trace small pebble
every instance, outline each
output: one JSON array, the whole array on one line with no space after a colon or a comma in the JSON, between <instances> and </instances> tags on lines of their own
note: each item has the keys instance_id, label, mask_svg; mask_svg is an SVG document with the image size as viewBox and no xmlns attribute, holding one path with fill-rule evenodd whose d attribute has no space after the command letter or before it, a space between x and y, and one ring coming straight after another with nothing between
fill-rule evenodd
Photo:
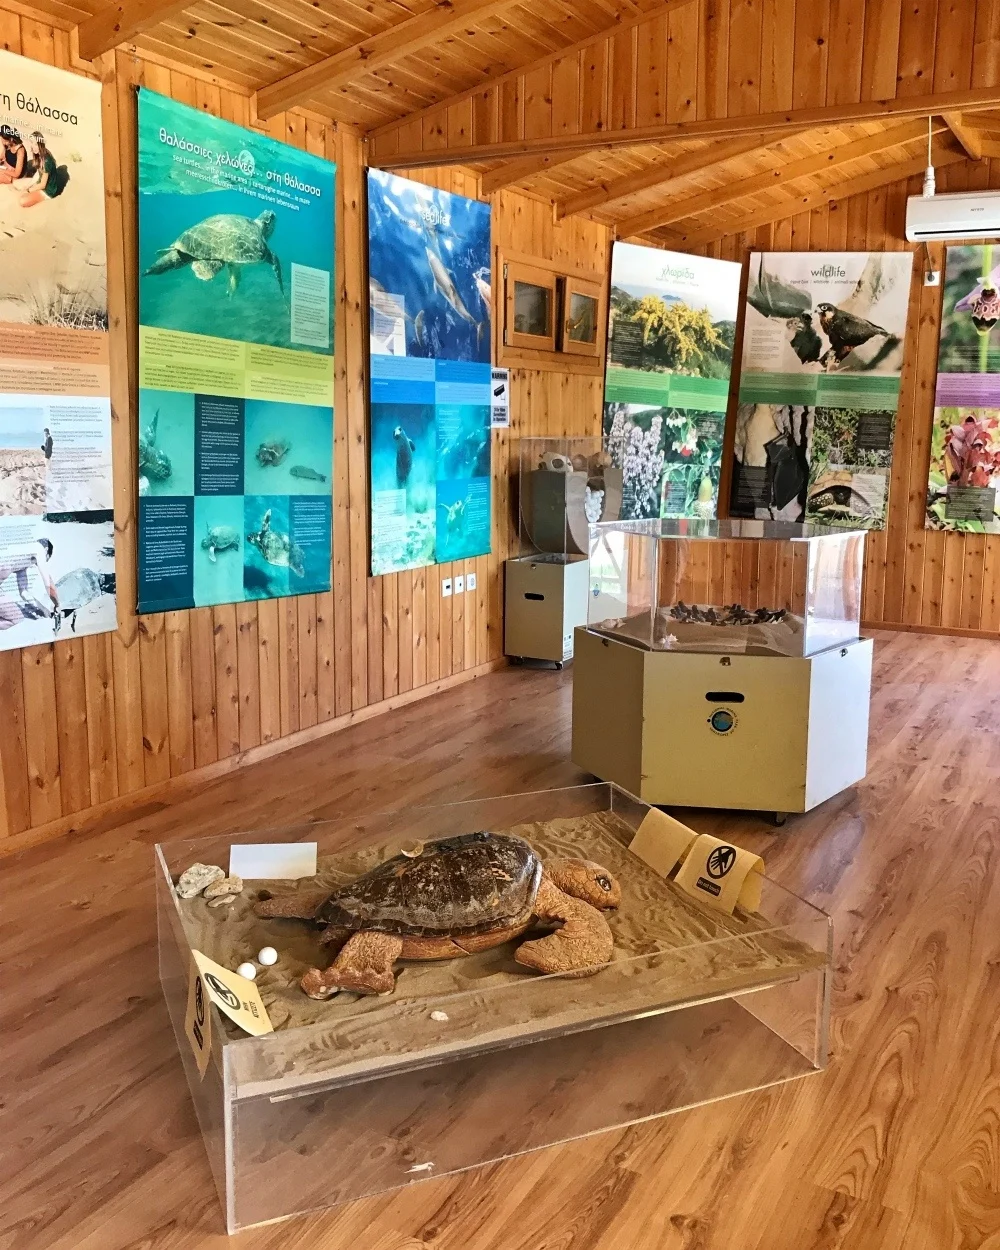
<instances>
[{"instance_id":1,"label":"small pebble","mask_svg":"<svg viewBox=\"0 0 1000 1250\"><path fill-rule=\"evenodd\" d=\"M181 898L191 898L200 893L215 882L224 878L226 874L220 866L195 863L188 868L179 878L176 888L177 895Z\"/></svg>"},{"instance_id":2,"label":"small pebble","mask_svg":"<svg viewBox=\"0 0 1000 1250\"><path fill-rule=\"evenodd\" d=\"M236 970L237 974L249 980L254 980L256 977L256 968L253 963L247 962L243 962Z\"/></svg>"},{"instance_id":3,"label":"small pebble","mask_svg":"<svg viewBox=\"0 0 1000 1250\"><path fill-rule=\"evenodd\" d=\"M237 896L233 894L227 894L217 897L211 898L208 902L208 906L215 908L229 905L233 903Z\"/></svg>"},{"instance_id":4,"label":"small pebble","mask_svg":"<svg viewBox=\"0 0 1000 1250\"><path fill-rule=\"evenodd\" d=\"M430 1014L432 1020L439 1022L446 1022L450 1019L446 1012L439 1010L433 1010Z\"/></svg>"},{"instance_id":5,"label":"small pebble","mask_svg":"<svg viewBox=\"0 0 1000 1250\"><path fill-rule=\"evenodd\" d=\"M243 880L238 876L232 876L215 881L204 890L204 898L210 899L224 895L237 895L243 891Z\"/></svg>"},{"instance_id":6,"label":"small pebble","mask_svg":"<svg viewBox=\"0 0 1000 1250\"><path fill-rule=\"evenodd\" d=\"M260 964L266 966L271 966L277 963L278 959L278 954L275 948L267 946L259 950L257 959Z\"/></svg>"}]
</instances>

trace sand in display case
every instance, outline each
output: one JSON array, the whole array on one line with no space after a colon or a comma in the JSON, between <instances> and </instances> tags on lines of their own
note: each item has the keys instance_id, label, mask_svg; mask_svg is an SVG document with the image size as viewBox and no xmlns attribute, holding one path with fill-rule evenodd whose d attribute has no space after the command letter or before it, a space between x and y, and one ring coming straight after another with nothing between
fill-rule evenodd
<instances>
[{"instance_id":1,"label":"sand in display case","mask_svg":"<svg viewBox=\"0 0 1000 1250\"><path fill-rule=\"evenodd\" d=\"M562 438L522 438L519 443L517 481L519 554L505 564L505 654L513 658L549 659L558 665L572 657L574 629L586 621L586 601L589 585L587 562L590 523L618 518L622 496L622 470L612 467L598 437Z\"/></svg>"},{"instance_id":2,"label":"sand in display case","mask_svg":"<svg viewBox=\"0 0 1000 1250\"><path fill-rule=\"evenodd\" d=\"M816 526L757 521L649 521L617 522L595 526L591 534L591 591L588 601L588 627L596 632L649 649L724 654L803 657L859 639L864 533Z\"/></svg>"},{"instance_id":3,"label":"sand in display case","mask_svg":"<svg viewBox=\"0 0 1000 1250\"><path fill-rule=\"evenodd\" d=\"M757 911L730 915L713 910L658 874L627 848L649 808L609 784L326 822L277 833L218 836L169 843L156 850L161 980L230 1231L340 1203L819 1071L826 1064L831 936L828 916L765 878ZM283 900L335 891L397 854L422 855L434 840L481 832L524 839L548 871L567 859L595 860L620 888L618 907L606 914L614 946L586 976L539 973L515 961L522 942L543 937L549 926L458 958L397 962L395 989L381 997L341 991L327 1002L305 996L299 983L304 974L331 961L314 923L256 914ZM249 1037L210 1004L211 1050L202 1079L184 1028L194 950L232 970L268 945L277 951L277 962L259 968L255 982L274 1031ZM231 903L215 908L203 897L180 898L174 886L194 861L227 867L231 843L318 843L318 873L305 881L249 879Z\"/></svg>"}]
</instances>

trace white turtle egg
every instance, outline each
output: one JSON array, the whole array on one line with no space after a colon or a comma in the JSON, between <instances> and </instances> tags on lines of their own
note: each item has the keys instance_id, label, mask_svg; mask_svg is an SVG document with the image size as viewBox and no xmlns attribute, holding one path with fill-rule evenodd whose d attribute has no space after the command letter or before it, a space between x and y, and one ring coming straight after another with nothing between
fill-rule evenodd
<instances>
[{"instance_id":1,"label":"white turtle egg","mask_svg":"<svg viewBox=\"0 0 1000 1250\"><path fill-rule=\"evenodd\" d=\"M238 966L236 970L237 974L249 980L254 980L256 976L256 968L254 964L249 962L244 962Z\"/></svg>"},{"instance_id":2,"label":"white turtle egg","mask_svg":"<svg viewBox=\"0 0 1000 1250\"><path fill-rule=\"evenodd\" d=\"M278 954L275 948L270 946L266 946L258 952L257 960L261 965L268 966L274 965L278 960Z\"/></svg>"}]
</instances>

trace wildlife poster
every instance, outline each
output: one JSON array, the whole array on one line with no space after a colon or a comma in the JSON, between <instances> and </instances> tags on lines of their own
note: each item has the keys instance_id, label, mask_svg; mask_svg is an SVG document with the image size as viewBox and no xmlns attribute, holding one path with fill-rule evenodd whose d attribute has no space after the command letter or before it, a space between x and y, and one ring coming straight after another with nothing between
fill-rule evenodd
<instances>
[{"instance_id":1,"label":"wildlife poster","mask_svg":"<svg viewBox=\"0 0 1000 1250\"><path fill-rule=\"evenodd\" d=\"M1000 309L1000 247L989 245L951 247L947 249L935 406L926 512L927 528L974 533L1000 533Z\"/></svg>"},{"instance_id":2,"label":"wildlife poster","mask_svg":"<svg viewBox=\"0 0 1000 1250\"><path fill-rule=\"evenodd\" d=\"M487 554L491 545L491 245L489 205L370 168L368 175L370 358L371 571L373 576Z\"/></svg>"},{"instance_id":3,"label":"wildlife poster","mask_svg":"<svg viewBox=\"0 0 1000 1250\"><path fill-rule=\"evenodd\" d=\"M907 252L880 253L752 253L745 310L743 361L735 434L730 516L808 522L848 528L880 529L885 526L913 259Z\"/></svg>"},{"instance_id":4,"label":"wildlife poster","mask_svg":"<svg viewBox=\"0 0 1000 1250\"><path fill-rule=\"evenodd\" d=\"M116 615L105 223L100 83L0 50L0 516L0 650L116 629Z\"/></svg>"},{"instance_id":5,"label":"wildlife poster","mask_svg":"<svg viewBox=\"0 0 1000 1250\"><path fill-rule=\"evenodd\" d=\"M139 94L139 427L137 457L139 528L138 610L148 612L329 591L332 565L333 357L335 166L319 158L143 89Z\"/></svg>"},{"instance_id":6,"label":"wildlife poster","mask_svg":"<svg viewBox=\"0 0 1000 1250\"><path fill-rule=\"evenodd\" d=\"M605 450L623 474L622 518L716 518L724 433L739 301L741 267L735 263L617 242L613 246L603 430Z\"/></svg>"}]
</instances>

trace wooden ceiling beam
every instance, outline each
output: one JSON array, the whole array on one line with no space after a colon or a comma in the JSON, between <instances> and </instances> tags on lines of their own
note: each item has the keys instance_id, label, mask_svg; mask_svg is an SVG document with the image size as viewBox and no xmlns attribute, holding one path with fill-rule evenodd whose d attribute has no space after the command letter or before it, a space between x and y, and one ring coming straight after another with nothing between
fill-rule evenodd
<instances>
[{"instance_id":1,"label":"wooden ceiling beam","mask_svg":"<svg viewBox=\"0 0 1000 1250\"><path fill-rule=\"evenodd\" d=\"M100 11L77 26L80 59L90 61L121 44L131 42L138 36L188 7L195 0L120 0L120 2Z\"/></svg>"},{"instance_id":2,"label":"wooden ceiling beam","mask_svg":"<svg viewBox=\"0 0 1000 1250\"><path fill-rule=\"evenodd\" d=\"M926 135L926 127L922 121L912 121L848 143L843 143L783 164L748 178L738 178L724 185L684 199L677 199L623 220L616 225L621 236L640 234L715 210L729 203L778 188L802 178L833 170L864 157L877 155L892 148L920 140ZM945 131L946 127L939 122L935 132Z\"/></svg>"},{"instance_id":3,"label":"wooden ceiling beam","mask_svg":"<svg viewBox=\"0 0 1000 1250\"><path fill-rule=\"evenodd\" d=\"M658 188L663 191L668 190L671 184L695 173L700 173L737 158L765 151L783 139L800 132L793 130L772 133L763 144L759 136L745 137L682 155L661 165L656 165L608 183L603 183L556 202L555 213L557 220L567 216L599 209L643 191Z\"/></svg>"},{"instance_id":4,"label":"wooden ceiling beam","mask_svg":"<svg viewBox=\"0 0 1000 1250\"><path fill-rule=\"evenodd\" d=\"M482 80L474 86L397 119L374 128L368 132L368 138L376 138L465 102L524 75L533 73L566 58L577 55L589 48L691 4L695 0L661 0L640 13L620 14L611 25L568 45L515 68Z\"/></svg>"},{"instance_id":5,"label":"wooden ceiling beam","mask_svg":"<svg viewBox=\"0 0 1000 1250\"><path fill-rule=\"evenodd\" d=\"M472 22L495 16L524 0L435 0L435 6L429 11L407 19L362 41L259 89L256 94L257 117L266 120L287 109L321 94L347 85L354 79L401 60L429 45L440 42L462 31Z\"/></svg>"},{"instance_id":6,"label":"wooden ceiling beam","mask_svg":"<svg viewBox=\"0 0 1000 1250\"><path fill-rule=\"evenodd\" d=\"M926 154L919 156L850 180L833 187L799 196L790 196L786 202L751 211L741 216L738 222L722 226L713 226L670 237L669 246L689 250L701 247L725 237L754 230L760 227L901 181L923 173L926 166ZM949 149L935 149L934 162L939 169L968 159L965 151ZM654 236L639 237L640 242L667 242Z\"/></svg>"},{"instance_id":7,"label":"wooden ceiling beam","mask_svg":"<svg viewBox=\"0 0 1000 1250\"><path fill-rule=\"evenodd\" d=\"M958 111L963 113L1000 107L1000 83L991 87L802 109L774 113L723 118L567 134L492 143L441 147L430 150L401 149L378 160L387 169L417 168L558 153L605 151L642 144L701 139L727 139L756 134L763 136L784 129L817 129L871 121L901 120Z\"/></svg>"},{"instance_id":8,"label":"wooden ceiling beam","mask_svg":"<svg viewBox=\"0 0 1000 1250\"><path fill-rule=\"evenodd\" d=\"M983 141L981 133L976 128L969 125L961 112L949 112L942 113L943 121L962 147L970 159L977 161L983 159Z\"/></svg>"},{"instance_id":9,"label":"wooden ceiling beam","mask_svg":"<svg viewBox=\"0 0 1000 1250\"><path fill-rule=\"evenodd\" d=\"M484 172L481 176L481 190L484 195L489 194L555 168L576 158L575 154L561 156L547 154L539 157L529 157L505 163L493 169Z\"/></svg>"}]
</instances>

